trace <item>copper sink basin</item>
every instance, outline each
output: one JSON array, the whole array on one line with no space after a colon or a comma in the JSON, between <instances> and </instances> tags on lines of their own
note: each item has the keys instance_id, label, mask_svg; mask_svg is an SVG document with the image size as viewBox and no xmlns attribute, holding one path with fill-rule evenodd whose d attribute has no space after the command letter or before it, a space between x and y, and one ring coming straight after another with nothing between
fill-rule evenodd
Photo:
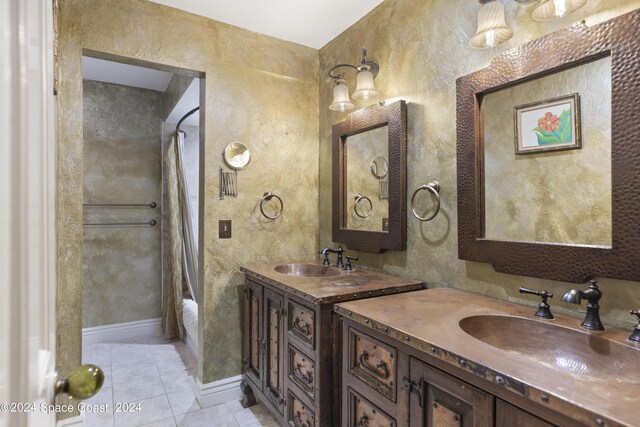
<instances>
[{"instance_id":1,"label":"copper sink basin","mask_svg":"<svg viewBox=\"0 0 640 427\"><path fill-rule=\"evenodd\" d=\"M600 379L613 380L620 382L640 384L640 350L591 334L540 321L517 317L497 315L478 315L462 319L459 323L462 330L473 337L500 350L535 360L549 367L575 374L587 376L596 380Z\"/></svg>"},{"instance_id":2,"label":"copper sink basin","mask_svg":"<svg viewBox=\"0 0 640 427\"><path fill-rule=\"evenodd\" d=\"M274 270L279 273L293 276L306 277L324 277L337 276L341 274L340 270L332 267L313 264L283 264L275 267Z\"/></svg>"}]
</instances>

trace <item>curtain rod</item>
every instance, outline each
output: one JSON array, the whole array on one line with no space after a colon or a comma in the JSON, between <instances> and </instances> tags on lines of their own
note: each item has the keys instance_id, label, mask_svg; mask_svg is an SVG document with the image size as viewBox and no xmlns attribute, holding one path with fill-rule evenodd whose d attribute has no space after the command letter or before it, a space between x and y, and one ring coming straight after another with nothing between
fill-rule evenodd
<instances>
[{"instance_id":1,"label":"curtain rod","mask_svg":"<svg viewBox=\"0 0 640 427\"><path fill-rule=\"evenodd\" d=\"M199 110L199 107L196 107L190 111L183 116L179 121L176 127L176 132L180 132L180 126L184 120L194 113Z\"/></svg>"}]
</instances>

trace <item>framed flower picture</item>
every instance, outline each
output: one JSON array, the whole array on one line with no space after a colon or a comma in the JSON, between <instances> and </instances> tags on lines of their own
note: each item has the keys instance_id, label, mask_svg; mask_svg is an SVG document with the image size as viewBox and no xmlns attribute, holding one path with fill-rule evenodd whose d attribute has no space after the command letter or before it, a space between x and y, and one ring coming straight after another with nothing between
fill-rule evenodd
<instances>
[{"instance_id":1,"label":"framed flower picture","mask_svg":"<svg viewBox=\"0 0 640 427\"><path fill-rule=\"evenodd\" d=\"M574 149L581 148L579 93L569 95L514 107L515 137L515 154L525 154L539 152Z\"/></svg>"}]
</instances>

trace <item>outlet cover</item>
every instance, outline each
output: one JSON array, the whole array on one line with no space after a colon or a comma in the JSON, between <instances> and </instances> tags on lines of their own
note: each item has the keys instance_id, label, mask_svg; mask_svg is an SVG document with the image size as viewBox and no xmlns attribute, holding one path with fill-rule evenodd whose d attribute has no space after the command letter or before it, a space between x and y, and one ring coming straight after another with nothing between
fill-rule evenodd
<instances>
[{"instance_id":1,"label":"outlet cover","mask_svg":"<svg viewBox=\"0 0 640 427\"><path fill-rule=\"evenodd\" d=\"M382 221L382 231L389 231L389 218L383 218Z\"/></svg>"},{"instance_id":2,"label":"outlet cover","mask_svg":"<svg viewBox=\"0 0 640 427\"><path fill-rule=\"evenodd\" d=\"M232 234L232 222L229 218L229 220L219 220L219 238L222 239L230 239Z\"/></svg>"}]
</instances>

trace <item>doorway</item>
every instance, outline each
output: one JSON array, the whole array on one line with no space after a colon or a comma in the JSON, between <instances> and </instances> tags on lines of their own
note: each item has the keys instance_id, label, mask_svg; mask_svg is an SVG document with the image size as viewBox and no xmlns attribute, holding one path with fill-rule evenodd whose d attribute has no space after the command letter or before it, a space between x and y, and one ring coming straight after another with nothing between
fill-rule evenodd
<instances>
[{"instance_id":1,"label":"doorway","mask_svg":"<svg viewBox=\"0 0 640 427\"><path fill-rule=\"evenodd\" d=\"M160 65L137 63L126 58L100 56L83 56L83 237L82 362L99 365L105 373L105 385L90 402L104 405L111 410L84 414L87 425L140 425L177 417L197 407L195 389L198 366L197 357L197 307L187 285L184 298L176 303L189 306L195 315L195 339L192 327L189 341L185 332L166 339L161 328L162 318L166 309L171 263L167 261L169 210L167 199L167 173L165 160L179 121L186 111L198 106L201 100L200 81L191 71L183 72ZM191 196L194 239L199 235L199 191L202 172L199 166L200 145L205 136L198 114L191 114L189 123L181 124L185 132L184 153L187 186ZM180 329L187 322L180 318ZM189 324L194 325L192 314Z\"/></svg>"}]
</instances>

